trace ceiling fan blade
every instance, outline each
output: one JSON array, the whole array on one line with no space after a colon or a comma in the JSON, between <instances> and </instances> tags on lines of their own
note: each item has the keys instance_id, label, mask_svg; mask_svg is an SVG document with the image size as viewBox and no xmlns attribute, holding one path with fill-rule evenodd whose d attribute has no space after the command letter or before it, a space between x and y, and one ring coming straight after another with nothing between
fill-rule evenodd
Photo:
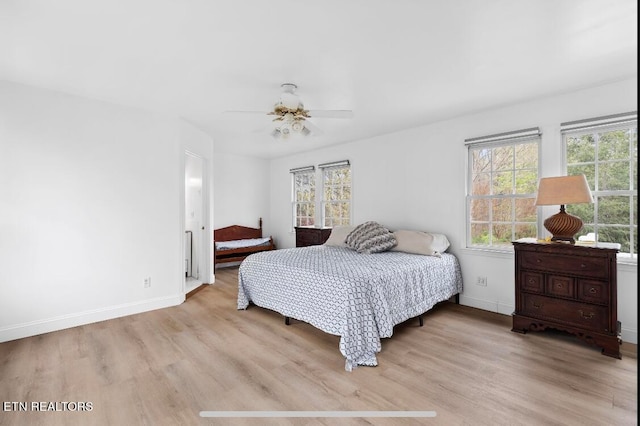
<instances>
[{"instance_id":1,"label":"ceiling fan blade","mask_svg":"<svg viewBox=\"0 0 640 426\"><path fill-rule=\"evenodd\" d=\"M306 128L310 131L312 136L319 136L323 134L323 131L308 120L304 120L303 122L305 127Z\"/></svg>"},{"instance_id":2,"label":"ceiling fan blade","mask_svg":"<svg viewBox=\"0 0 640 426\"><path fill-rule=\"evenodd\" d=\"M228 114L248 114L257 115L255 114L267 115L268 113L269 112L261 111L245 111L229 110L227 111L223 111L223 114L227 115Z\"/></svg>"},{"instance_id":3,"label":"ceiling fan blade","mask_svg":"<svg viewBox=\"0 0 640 426\"><path fill-rule=\"evenodd\" d=\"M341 118L346 119L353 118L353 111L349 110L309 110L308 113L310 117L329 118Z\"/></svg>"}]
</instances>

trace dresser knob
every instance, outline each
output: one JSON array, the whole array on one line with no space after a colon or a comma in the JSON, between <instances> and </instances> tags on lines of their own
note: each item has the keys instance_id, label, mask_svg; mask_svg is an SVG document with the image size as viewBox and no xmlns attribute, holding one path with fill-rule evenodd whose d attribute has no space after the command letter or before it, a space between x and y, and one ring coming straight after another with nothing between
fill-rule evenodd
<instances>
[{"instance_id":1,"label":"dresser knob","mask_svg":"<svg viewBox=\"0 0 640 426\"><path fill-rule=\"evenodd\" d=\"M533 307L537 309L541 307L541 305L535 302L533 302Z\"/></svg>"},{"instance_id":2,"label":"dresser knob","mask_svg":"<svg viewBox=\"0 0 640 426\"><path fill-rule=\"evenodd\" d=\"M563 288L563 284L559 283L557 284L557 288Z\"/></svg>"},{"instance_id":3,"label":"dresser knob","mask_svg":"<svg viewBox=\"0 0 640 426\"><path fill-rule=\"evenodd\" d=\"M584 268L583 269L587 266L584 264L579 265L582 267L580 268Z\"/></svg>"},{"instance_id":4,"label":"dresser knob","mask_svg":"<svg viewBox=\"0 0 640 426\"><path fill-rule=\"evenodd\" d=\"M528 284L533 284L535 283L535 279L531 278L530 278L528 282L530 283Z\"/></svg>"},{"instance_id":5,"label":"dresser knob","mask_svg":"<svg viewBox=\"0 0 640 426\"><path fill-rule=\"evenodd\" d=\"M589 292L592 294L598 293L597 292L596 288L592 287L593 288L590 288Z\"/></svg>"}]
</instances>

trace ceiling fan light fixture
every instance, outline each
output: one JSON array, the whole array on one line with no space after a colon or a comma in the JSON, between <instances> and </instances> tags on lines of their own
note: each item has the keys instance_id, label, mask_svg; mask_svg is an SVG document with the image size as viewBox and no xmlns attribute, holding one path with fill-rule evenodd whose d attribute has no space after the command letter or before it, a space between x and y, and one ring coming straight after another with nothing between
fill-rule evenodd
<instances>
[{"instance_id":1,"label":"ceiling fan light fixture","mask_svg":"<svg viewBox=\"0 0 640 426\"><path fill-rule=\"evenodd\" d=\"M291 125L291 129L296 132L302 132L305 128L301 121L294 121Z\"/></svg>"}]
</instances>

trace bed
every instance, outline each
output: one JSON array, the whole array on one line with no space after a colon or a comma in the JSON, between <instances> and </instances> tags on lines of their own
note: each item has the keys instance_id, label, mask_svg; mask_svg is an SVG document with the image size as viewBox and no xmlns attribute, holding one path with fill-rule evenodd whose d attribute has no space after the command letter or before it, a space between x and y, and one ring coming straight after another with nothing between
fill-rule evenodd
<instances>
[{"instance_id":1,"label":"bed","mask_svg":"<svg viewBox=\"0 0 640 426\"><path fill-rule=\"evenodd\" d=\"M275 250L276 248L272 237L263 237L262 232L262 218L259 218L259 228L254 228L237 225L216 229L213 231L214 245L214 270L218 265L226 263L239 262L245 259L248 255L259 252Z\"/></svg>"},{"instance_id":2,"label":"bed","mask_svg":"<svg viewBox=\"0 0 640 426\"><path fill-rule=\"evenodd\" d=\"M278 312L284 316L306 322L325 332L340 336L340 350L345 359L345 370L350 371L358 366L377 366L376 354L381 350L381 338L392 337L394 326L414 317L419 317L438 303L457 295L462 291L462 276L457 258L452 254L446 253L430 256L391 251L372 254L360 253L344 246L321 245L280 250L253 254L245 259L239 267L237 309L244 310L252 304Z\"/></svg>"}]
</instances>

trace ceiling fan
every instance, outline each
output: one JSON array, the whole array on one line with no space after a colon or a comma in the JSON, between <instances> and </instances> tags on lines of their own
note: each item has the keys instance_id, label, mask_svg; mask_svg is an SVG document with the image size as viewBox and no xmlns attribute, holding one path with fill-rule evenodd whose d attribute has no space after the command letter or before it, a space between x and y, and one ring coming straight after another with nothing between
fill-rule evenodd
<instances>
[{"instance_id":1,"label":"ceiling fan","mask_svg":"<svg viewBox=\"0 0 640 426\"><path fill-rule=\"evenodd\" d=\"M284 139L297 134L304 136L313 135L319 135L323 132L314 124L307 119L312 118L353 118L353 112L349 110L307 110L296 93L297 85L290 83L282 83L282 92L278 101L274 106L273 110L266 113L266 115L275 116L272 121L275 125L271 131L271 136L277 139L281 138ZM256 111L231 111L229 112L256 113Z\"/></svg>"}]
</instances>

